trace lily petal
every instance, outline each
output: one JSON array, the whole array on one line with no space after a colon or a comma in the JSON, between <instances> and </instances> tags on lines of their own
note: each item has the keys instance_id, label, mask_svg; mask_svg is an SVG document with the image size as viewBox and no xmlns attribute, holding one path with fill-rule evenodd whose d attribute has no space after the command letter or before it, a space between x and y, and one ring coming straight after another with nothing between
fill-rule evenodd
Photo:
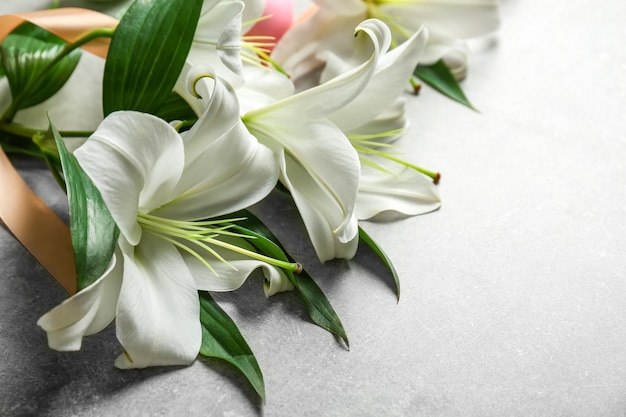
<instances>
[{"instance_id":1,"label":"lily petal","mask_svg":"<svg viewBox=\"0 0 626 417\"><path fill-rule=\"evenodd\" d=\"M241 17L244 5L242 1L224 1L209 7L204 4L193 41L187 60L192 65L200 64L209 65L224 77L226 77L232 82L241 83L242 79L242 66L240 54L241 44Z\"/></svg>"},{"instance_id":2,"label":"lily petal","mask_svg":"<svg viewBox=\"0 0 626 417\"><path fill-rule=\"evenodd\" d=\"M364 0L345 0L341 1L333 0L313 0L317 5L336 14L341 15L359 15L363 14L366 10L366 6Z\"/></svg>"},{"instance_id":3,"label":"lily petal","mask_svg":"<svg viewBox=\"0 0 626 417\"><path fill-rule=\"evenodd\" d=\"M124 253L124 276L117 311L116 327L117 337L126 351L116 358L115 366L122 369L133 368L140 368L157 365L188 365L197 357L201 342L201 330L199 318L199 302L194 280L178 250L171 244L150 234L146 233L133 253Z\"/></svg>"},{"instance_id":4,"label":"lily petal","mask_svg":"<svg viewBox=\"0 0 626 417\"><path fill-rule=\"evenodd\" d=\"M350 44L350 35L351 29L357 26L364 16L348 17L339 16L323 9L318 9L311 17L297 24L287 31L273 49L272 58L277 62L291 75L292 79L297 79L307 74L324 63L316 56L322 48L321 46L329 37L338 42L328 42L335 45Z\"/></svg>"},{"instance_id":5,"label":"lily petal","mask_svg":"<svg viewBox=\"0 0 626 417\"><path fill-rule=\"evenodd\" d=\"M236 92L240 102L241 110L241 114L245 114L252 110L268 106L275 102L289 97L295 94L295 87L293 82L288 78L282 74L276 71L271 71L266 68L261 68L251 65L244 66L246 75L246 81L244 85L237 88Z\"/></svg>"},{"instance_id":6,"label":"lily petal","mask_svg":"<svg viewBox=\"0 0 626 417\"><path fill-rule=\"evenodd\" d=\"M278 152L281 174L280 180L290 190L298 208L319 258L324 261L337 257L353 257L352 244L357 235L357 226L354 214L360 171L358 155L343 133L327 120L320 120L306 125L306 131L286 126L276 128L270 133L284 145L284 150ZM348 249L344 249L343 245L348 245Z\"/></svg>"},{"instance_id":7,"label":"lily petal","mask_svg":"<svg viewBox=\"0 0 626 417\"><path fill-rule=\"evenodd\" d=\"M266 107L249 112L244 117L252 119L261 116L267 119L277 118L294 123L292 115L297 114L299 123L305 120L314 120L324 117L338 110L358 96L369 81L376 67L379 55L388 49L391 39L390 31L385 24L375 19L370 19L361 23L356 29L355 33L365 32L371 42L368 42L369 56L366 61L346 72L321 85L304 91Z\"/></svg>"},{"instance_id":8,"label":"lily petal","mask_svg":"<svg viewBox=\"0 0 626 417\"><path fill-rule=\"evenodd\" d=\"M406 100L401 97L375 118L362 125L355 129L351 130L346 134L352 139L353 135L370 135L384 134L385 136L375 137L375 141L379 143L391 143L402 137L408 128L410 123L406 113ZM358 145L358 140L354 140L353 144ZM398 132L390 136L389 132Z\"/></svg>"},{"instance_id":9,"label":"lily petal","mask_svg":"<svg viewBox=\"0 0 626 417\"><path fill-rule=\"evenodd\" d=\"M242 117L247 127L259 140L277 154L281 170L280 181L290 190L302 217L319 259L323 261L337 257L350 258L355 254L358 237L358 227L354 209L360 171L358 155L344 134L325 117L356 98L369 81L376 67L380 53L388 50L391 35L386 25L374 18L361 23L355 31L367 33L367 38L359 43L364 49L358 56L367 56L365 61L346 72L319 86L309 89L265 107L250 111Z\"/></svg>"},{"instance_id":10,"label":"lily petal","mask_svg":"<svg viewBox=\"0 0 626 417\"><path fill-rule=\"evenodd\" d=\"M406 167L396 174L387 174L368 167L363 167L357 202L357 212L359 220L366 220L385 213L412 216L426 213L436 210L441 206L441 201L437 187L433 183L431 179L412 169Z\"/></svg>"},{"instance_id":11,"label":"lily petal","mask_svg":"<svg viewBox=\"0 0 626 417\"><path fill-rule=\"evenodd\" d=\"M83 337L96 333L105 328L115 317L117 303L122 281L122 271L123 265L119 253L114 254L109 266L102 276L88 287L64 301L41 317L37 323L47 334L50 348L60 351L76 351L80 349Z\"/></svg>"},{"instance_id":12,"label":"lily petal","mask_svg":"<svg viewBox=\"0 0 626 417\"><path fill-rule=\"evenodd\" d=\"M433 64L443 58L457 80L465 78L467 70L467 65L469 61L470 49L468 45L464 40L451 38L438 32L431 32L428 44L424 52L420 61L426 65Z\"/></svg>"},{"instance_id":13,"label":"lily petal","mask_svg":"<svg viewBox=\"0 0 626 417\"><path fill-rule=\"evenodd\" d=\"M243 22L248 22L256 19L262 16L265 9L265 0L244 0L245 6L243 16L242 18Z\"/></svg>"},{"instance_id":14,"label":"lily petal","mask_svg":"<svg viewBox=\"0 0 626 417\"><path fill-rule=\"evenodd\" d=\"M99 190L121 233L131 244L136 245L141 237L141 229L136 221L137 211L146 213L170 200L174 189L183 171L184 163L184 150L182 140L176 131L164 121L151 115L130 111L121 111L110 114L102 123L97 130L75 153L81 166Z\"/></svg>"},{"instance_id":15,"label":"lily petal","mask_svg":"<svg viewBox=\"0 0 626 417\"><path fill-rule=\"evenodd\" d=\"M103 119L102 100L102 80L104 69L104 59L83 51L82 56L75 70L64 86L48 100L36 105L19 111L13 122L45 131L49 126L49 120L53 120L56 127L60 130L89 131L94 131ZM9 103L11 95L7 82L5 90L6 76L0 79L0 110L4 112L3 102Z\"/></svg>"},{"instance_id":16,"label":"lily petal","mask_svg":"<svg viewBox=\"0 0 626 417\"><path fill-rule=\"evenodd\" d=\"M210 256L204 257L215 271L210 271L205 265L196 258L184 252L183 257L196 282L196 286L199 290L219 292L232 291L238 289L255 270L260 269L265 278L264 289L265 295L269 297L279 292L292 290L293 286L285 274L281 269L268 264L225 249L214 247L214 249L227 263ZM227 241L243 248L254 251L253 247L243 239L239 238L226 239Z\"/></svg>"},{"instance_id":17,"label":"lily petal","mask_svg":"<svg viewBox=\"0 0 626 417\"><path fill-rule=\"evenodd\" d=\"M455 38L466 38L478 36L494 31L499 27L498 0L430 0L424 1L420 0L407 4L398 4L390 3L379 6L382 12L393 17L395 22L411 30L418 30L421 25L425 24L434 32L442 31Z\"/></svg>"},{"instance_id":18,"label":"lily petal","mask_svg":"<svg viewBox=\"0 0 626 417\"><path fill-rule=\"evenodd\" d=\"M357 98L331 115L329 119L337 125L342 131L349 131L358 127L373 119L387 109L402 93L406 88L421 55L425 48L429 33L423 28L400 46L383 55L369 84ZM322 80L330 76L335 74L323 74Z\"/></svg>"},{"instance_id":19,"label":"lily petal","mask_svg":"<svg viewBox=\"0 0 626 417\"><path fill-rule=\"evenodd\" d=\"M205 150L198 161L204 161L210 164L202 166L198 163L188 171L189 175L194 172L203 173L202 177L196 177L196 184L176 199L153 212L157 215L174 219L189 220L196 220L235 212L258 202L271 192L278 180L278 169L273 152L259 143L244 129L238 127L222 138L211 147Z\"/></svg>"},{"instance_id":20,"label":"lily petal","mask_svg":"<svg viewBox=\"0 0 626 417\"><path fill-rule=\"evenodd\" d=\"M160 216L188 220L192 220L218 216L240 210L257 202L266 196L274 187L278 178L278 171L273 153L258 142L256 138L250 134L239 117L239 108L237 98L231 86L215 78L211 79L203 78L196 85L207 99L206 108L196 124L184 136L186 158L184 171L174 191L176 198L157 209L153 213ZM194 71L200 71L212 76L209 69L195 67Z\"/></svg>"}]
</instances>

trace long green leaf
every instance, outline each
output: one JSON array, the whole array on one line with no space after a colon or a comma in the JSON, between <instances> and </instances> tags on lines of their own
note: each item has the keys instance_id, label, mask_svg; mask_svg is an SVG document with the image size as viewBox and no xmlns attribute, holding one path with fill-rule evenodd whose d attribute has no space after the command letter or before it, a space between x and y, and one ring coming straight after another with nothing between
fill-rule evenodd
<instances>
[{"instance_id":1,"label":"long green leaf","mask_svg":"<svg viewBox=\"0 0 626 417\"><path fill-rule=\"evenodd\" d=\"M129 8L122 18L112 39L106 62L103 83L103 107L105 115L117 110L135 110L155 114L169 96L182 69L190 48L202 6L202 0L186 0L182 1L164 0L136 0Z\"/></svg>"},{"instance_id":2,"label":"long green leaf","mask_svg":"<svg viewBox=\"0 0 626 417\"><path fill-rule=\"evenodd\" d=\"M75 257L77 277L77 287L79 291L87 287L101 276L109 264L114 252L119 234L119 230L116 225L98 190L80 166L77 160L66 148L64 142L55 126L50 121L50 130L56 142L59 152L67 186L70 214L70 227Z\"/></svg>"},{"instance_id":3,"label":"long green leaf","mask_svg":"<svg viewBox=\"0 0 626 417\"><path fill-rule=\"evenodd\" d=\"M389 257L385 253L379 245L359 226L359 237L360 241L370 247L379 258L385 265L392 276L395 284L396 290L397 299L400 300L400 283L399 276Z\"/></svg>"},{"instance_id":4,"label":"long green leaf","mask_svg":"<svg viewBox=\"0 0 626 417\"><path fill-rule=\"evenodd\" d=\"M197 116L186 101L179 95L173 92L172 92L155 114L159 117L169 122L176 120L185 121L190 121L197 120Z\"/></svg>"},{"instance_id":5,"label":"long green leaf","mask_svg":"<svg viewBox=\"0 0 626 417\"><path fill-rule=\"evenodd\" d=\"M470 102L461 88L460 85L443 59L442 59L434 64L426 66L424 65L418 65L414 71L414 75L426 84L443 94L449 98L462 104L473 110L477 110Z\"/></svg>"},{"instance_id":6,"label":"long green leaf","mask_svg":"<svg viewBox=\"0 0 626 417\"><path fill-rule=\"evenodd\" d=\"M345 330L339 318L328 299L310 275L304 271L296 275L289 271L284 271L292 283L303 302L311 320L317 325L342 339L349 348L349 341ZM261 252L274 258L290 262L294 261L286 252L278 240L268 228L255 216L247 210L243 210L230 216L246 218L234 224L234 231L253 237L248 242Z\"/></svg>"},{"instance_id":7,"label":"long green leaf","mask_svg":"<svg viewBox=\"0 0 626 417\"><path fill-rule=\"evenodd\" d=\"M67 190L67 185L65 181L61 159L56 141L50 129L44 133L39 132L33 135L31 139L34 144L38 146L41 152L41 157L46 163L55 180L63 190Z\"/></svg>"},{"instance_id":8,"label":"long green leaf","mask_svg":"<svg viewBox=\"0 0 626 417\"><path fill-rule=\"evenodd\" d=\"M254 355L234 322L227 314L213 299L208 292L200 292L200 317L202 328L202 342L200 350L201 355L225 360L239 369L248 380L260 397L265 401L265 390L262 372Z\"/></svg>"},{"instance_id":9,"label":"long green leaf","mask_svg":"<svg viewBox=\"0 0 626 417\"><path fill-rule=\"evenodd\" d=\"M349 349L349 341L347 335L339 318L332 306L321 289L313 279L306 271L302 271L298 276L296 282L296 288L312 321L320 327L341 338Z\"/></svg>"},{"instance_id":10,"label":"long green leaf","mask_svg":"<svg viewBox=\"0 0 626 417\"><path fill-rule=\"evenodd\" d=\"M65 44L51 36L46 40L13 32L5 38L0 48L0 56L9 84L13 100L11 107L12 111L23 109L43 102L59 91L69 78L79 62L81 55L80 50L74 50L53 65L55 58L63 51Z\"/></svg>"},{"instance_id":11,"label":"long green leaf","mask_svg":"<svg viewBox=\"0 0 626 417\"><path fill-rule=\"evenodd\" d=\"M56 43L61 45L65 45L66 41L59 37L36 25L29 22L25 22L13 30L11 33L16 34L22 35L38 39L48 43Z\"/></svg>"},{"instance_id":12,"label":"long green leaf","mask_svg":"<svg viewBox=\"0 0 626 417\"><path fill-rule=\"evenodd\" d=\"M32 138L26 138L1 130L0 131L0 144L7 153L21 154L35 157L43 159L44 157L42 150L33 142Z\"/></svg>"}]
</instances>

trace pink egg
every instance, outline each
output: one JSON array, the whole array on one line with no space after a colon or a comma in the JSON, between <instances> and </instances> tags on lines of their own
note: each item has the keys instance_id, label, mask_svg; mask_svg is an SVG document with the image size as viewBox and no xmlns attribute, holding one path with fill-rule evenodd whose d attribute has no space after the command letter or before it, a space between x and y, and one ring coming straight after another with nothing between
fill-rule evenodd
<instances>
[{"instance_id":1,"label":"pink egg","mask_svg":"<svg viewBox=\"0 0 626 417\"><path fill-rule=\"evenodd\" d=\"M266 0L265 10L264 11L263 16L271 16L255 24L245 35L248 36L271 36L275 38L276 43L292 25L294 16L293 5L292 0Z\"/></svg>"}]
</instances>

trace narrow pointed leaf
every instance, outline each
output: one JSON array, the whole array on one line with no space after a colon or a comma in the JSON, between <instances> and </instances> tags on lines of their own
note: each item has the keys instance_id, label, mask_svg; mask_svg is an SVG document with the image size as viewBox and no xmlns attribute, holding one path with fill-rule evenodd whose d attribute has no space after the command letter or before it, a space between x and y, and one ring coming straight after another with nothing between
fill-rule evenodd
<instances>
[{"instance_id":1,"label":"narrow pointed leaf","mask_svg":"<svg viewBox=\"0 0 626 417\"><path fill-rule=\"evenodd\" d=\"M213 299L208 292L200 291L200 319L202 327L202 342L200 350L201 355L225 360L233 365L243 373L260 397L265 401L265 390L262 372L254 355L234 322L227 314Z\"/></svg>"},{"instance_id":2,"label":"narrow pointed leaf","mask_svg":"<svg viewBox=\"0 0 626 417\"><path fill-rule=\"evenodd\" d=\"M8 153L25 155L43 159L45 158L41 150L31 139L9 133L4 131L0 131L0 144L5 152Z\"/></svg>"},{"instance_id":3,"label":"narrow pointed leaf","mask_svg":"<svg viewBox=\"0 0 626 417\"><path fill-rule=\"evenodd\" d=\"M67 42L66 41L51 33L47 31L47 30L29 22L25 22L15 29L10 33L22 35L34 38L50 43L55 43L63 45Z\"/></svg>"},{"instance_id":4,"label":"narrow pointed leaf","mask_svg":"<svg viewBox=\"0 0 626 417\"><path fill-rule=\"evenodd\" d=\"M414 72L415 76L425 83L449 98L473 110L478 111L470 102L461 88L459 83L453 75L446 63L442 59L434 64L426 66L424 65L418 65Z\"/></svg>"},{"instance_id":5,"label":"narrow pointed leaf","mask_svg":"<svg viewBox=\"0 0 626 417\"><path fill-rule=\"evenodd\" d=\"M4 70L6 74L13 99L11 108L15 111L36 105L48 99L61 89L76 68L81 56L80 50L74 50L56 63L54 61L58 55L62 53L65 43L50 36L48 41L17 33L12 33L6 37L0 46L0 56Z\"/></svg>"},{"instance_id":6,"label":"narrow pointed leaf","mask_svg":"<svg viewBox=\"0 0 626 417\"><path fill-rule=\"evenodd\" d=\"M77 160L66 148L62 138L54 125L50 121L50 129L58 148L67 186L70 214L70 227L75 257L77 277L77 285L78 291L84 289L100 277L109 264L114 252L119 234L119 230L116 225L98 190L90 179L81 168Z\"/></svg>"},{"instance_id":7,"label":"narrow pointed leaf","mask_svg":"<svg viewBox=\"0 0 626 417\"><path fill-rule=\"evenodd\" d=\"M341 321L326 296L309 274L304 271L296 275L289 271L284 271L292 283L303 302L311 320L317 325L342 339L349 348L349 341ZM278 240L268 228L255 216L247 209L230 215L237 217L242 217L246 219L237 222L234 226L234 231L254 237L248 241L260 252L276 259L292 262L294 261L286 252Z\"/></svg>"},{"instance_id":8,"label":"narrow pointed leaf","mask_svg":"<svg viewBox=\"0 0 626 417\"><path fill-rule=\"evenodd\" d=\"M33 134L32 141L36 146L38 146L41 152L41 157L46 163L57 184L64 190L68 189L64 178L63 169L60 156L56 142L51 130L46 131L48 132Z\"/></svg>"},{"instance_id":9,"label":"narrow pointed leaf","mask_svg":"<svg viewBox=\"0 0 626 417\"><path fill-rule=\"evenodd\" d=\"M339 318L321 289L313 279L306 271L302 271L298 276L296 280L297 284L295 285L299 295L305 305L305 307L312 321L320 327L341 338L349 349L349 341L347 335Z\"/></svg>"},{"instance_id":10,"label":"narrow pointed leaf","mask_svg":"<svg viewBox=\"0 0 626 417\"><path fill-rule=\"evenodd\" d=\"M103 85L103 107L105 115L118 110L135 110L155 114L169 96L182 69L190 48L202 6L202 0L173 1L169 0L137 0L129 8L122 18L112 39L105 66Z\"/></svg>"},{"instance_id":11,"label":"narrow pointed leaf","mask_svg":"<svg viewBox=\"0 0 626 417\"><path fill-rule=\"evenodd\" d=\"M385 265L393 278L396 289L396 294L398 301L400 298L400 283L399 276L393 264L389 258L376 242L359 226L359 237L360 241L370 247L373 251Z\"/></svg>"},{"instance_id":12,"label":"narrow pointed leaf","mask_svg":"<svg viewBox=\"0 0 626 417\"><path fill-rule=\"evenodd\" d=\"M37 149L29 148L25 147L17 146L0 141L0 146L5 153L7 154L22 155L44 159L43 154Z\"/></svg>"},{"instance_id":13,"label":"narrow pointed leaf","mask_svg":"<svg viewBox=\"0 0 626 417\"><path fill-rule=\"evenodd\" d=\"M186 101L179 95L173 92L172 92L161 106L156 113L157 116L169 122L176 120L185 121L190 121L197 120L197 116Z\"/></svg>"}]
</instances>

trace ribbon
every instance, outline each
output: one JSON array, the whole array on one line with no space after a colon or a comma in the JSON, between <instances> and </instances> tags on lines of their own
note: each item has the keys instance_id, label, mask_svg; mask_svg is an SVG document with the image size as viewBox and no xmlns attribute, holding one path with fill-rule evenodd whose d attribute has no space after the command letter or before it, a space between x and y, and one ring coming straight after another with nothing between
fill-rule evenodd
<instances>
[{"instance_id":1,"label":"ribbon","mask_svg":"<svg viewBox=\"0 0 626 417\"><path fill-rule=\"evenodd\" d=\"M4 151L0 147L0 220L20 242L70 294L74 294L76 290L76 275L73 250L70 231L68 227L26 184L11 164Z\"/></svg>"},{"instance_id":2,"label":"ribbon","mask_svg":"<svg viewBox=\"0 0 626 417\"><path fill-rule=\"evenodd\" d=\"M17 27L26 22L34 24L63 39L69 43L73 43L92 31L101 28L113 28L117 26L118 22L115 18L95 11L77 8L62 8L48 10L0 16L0 42ZM111 39L105 38L97 38L82 46L82 48L105 59Z\"/></svg>"},{"instance_id":3,"label":"ribbon","mask_svg":"<svg viewBox=\"0 0 626 417\"><path fill-rule=\"evenodd\" d=\"M0 147L0 221L16 238L44 267L70 295L77 292L75 264L70 229L26 184L10 162L4 151ZM70 43L77 41L95 29L116 27L118 21L111 17L94 11L75 8L65 8L34 12L0 16L0 42L23 22L29 22L45 29ZM82 48L105 59L111 39L97 38L82 46Z\"/></svg>"}]
</instances>

